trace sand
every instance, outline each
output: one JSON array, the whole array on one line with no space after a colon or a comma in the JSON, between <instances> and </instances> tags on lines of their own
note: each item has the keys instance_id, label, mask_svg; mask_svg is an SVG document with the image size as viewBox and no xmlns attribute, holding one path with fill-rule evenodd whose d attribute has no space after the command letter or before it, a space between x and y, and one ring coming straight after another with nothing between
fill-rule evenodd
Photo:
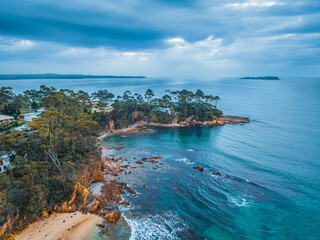
<instances>
[{"instance_id":1,"label":"sand","mask_svg":"<svg viewBox=\"0 0 320 240\"><path fill-rule=\"evenodd\" d=\"M79 212L73 213L55 213L48 218L37 222L32 224L26 229L21 233L14 238L17 240L55 240L59 239L64 240L84 240L88 238L96 225L97 223L102 223L103 219L95 215L91 214L83 214Z\"/></svg>"}]
</instances>

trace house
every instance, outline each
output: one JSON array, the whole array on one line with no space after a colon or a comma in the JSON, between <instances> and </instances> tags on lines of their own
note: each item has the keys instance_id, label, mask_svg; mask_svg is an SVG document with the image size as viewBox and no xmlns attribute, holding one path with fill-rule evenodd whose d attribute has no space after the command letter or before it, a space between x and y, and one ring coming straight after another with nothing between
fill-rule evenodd
<instances>
[{"instance_id":1,"label":"house","mask_svg":"<svg viewBox=\"0 0 320 240\"><path fill-rule=\"evenodd\" d=\"M106 107L97 108L93 108L91 109L91 113L101 113L99 112L110 113L113 109L114 108L110 105Z\"/></svg>"},{"instance_id":2,"label":"house","mask_svg":"<svg viewBox=\"0 0 320 240\"><path fill-rule=\"evenodd\" d=\"M0 152L0 174L8 170L11 166L11 160L13 160L15 156L15 152L8 152L10 153L4 152Z\"/></svg>"},{"instance_id":3,"label":"house","mask_svg":"<svg viewBox=\"0 0 320 240\"><path fill-rule=\"evenodd\" d=\"M172 109L168 107L166 108L160 107L158 107L153 110L155 111L161 112L165 113L172 114Z\"/></svg>"},{"instance_id":4,"label":"house","mask_svg":"<svg viewBox=\"0 0 320 240\"><path fill-rule=\"evenodd\" d=\"M18 118L19 120L24 121L30 122L31 121L34 119L39 117L45 110L45 108L40 108L34 112L29 112L20 114Z\"/></svg>"},{"instance_id":5,"label":"house","mask_svg":"<svg viewBox=\"0 0 320 240\"><path fill-rule=\"evenodd\" d=\"M97 105L101 104L101 103L100 99L93 99L91 102L93 106L97 106Z\"/></svg>"},{"instance_id":6,"label":"house","mask_svg":"<svg viewBox=\"0 0 320 240\"><path fill-rule=\"evenodd\" d=\"M39 108L39 109L35 111L40 115L45 111L45 108Z\"/></svg>"},{"instance_id":7,"label":"house","mask_svg":"<svg viewBox=\"0 0 320 240\"><path fill-rule=\"evenodd\" d=\"M31 121L36 118L38 118L40 114L36 112L32 113L28 113L20 114L18 118L19 120L24 121L30 122Z\"/></svg>"},{"instance_id":8,"label":"house","mask_svg":"<svg viewBox=\"0 0 320 240\"><path fill-rule=\"evenodd\" d=\"M5 123L9 123L13 121L14 119L15 118L10 116L4 115L0 115L0 125Z\"/></svg>"}]
</instances>

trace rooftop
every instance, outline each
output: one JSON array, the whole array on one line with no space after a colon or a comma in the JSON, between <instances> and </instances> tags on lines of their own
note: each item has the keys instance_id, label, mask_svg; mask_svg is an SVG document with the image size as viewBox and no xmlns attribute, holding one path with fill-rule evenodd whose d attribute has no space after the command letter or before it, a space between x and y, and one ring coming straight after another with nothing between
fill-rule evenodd
<instances>
[{"instance_id":1,"label":"rooftop","mask_svg":"<svg viewBox=\"0 0 320 240\"><path fill-rule=\"evenodd\" d=\"M23 113L20 115L24 116L27 116L38 115L38 113L34 112L32 113Z\"/></svg>"},{"instance_id":2,"label":"rooftop","mask_svg":"<svg viewBox=\"0 0 320 240\"><path fill-rule=\"evenodd\" d=\"M3 120L12 120L15 118L10 116L4 115L0 115L0 121Z\"/></svg>"}]
</instances>

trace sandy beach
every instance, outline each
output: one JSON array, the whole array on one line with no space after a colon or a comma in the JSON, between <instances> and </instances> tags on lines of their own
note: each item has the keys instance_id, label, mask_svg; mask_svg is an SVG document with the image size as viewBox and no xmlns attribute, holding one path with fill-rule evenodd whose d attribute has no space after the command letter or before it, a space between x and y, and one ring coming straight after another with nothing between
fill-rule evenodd
<instances>
[{"instance_id":1,"label":"sandy beach","mask_svg":"<svg viewBox=\"0 0 320 240\"><path fill-rule=\"evenodd\" d=\"M94 225L102 222L104 220L96 215L90 214L85 214L78 212L72 213L55 213L46 219L37 222L32 224L20 234L15 237L16 240L55 240L59 239L64 240L75 240L86 239L89 237Z\"/></svg>"}]
</instances>

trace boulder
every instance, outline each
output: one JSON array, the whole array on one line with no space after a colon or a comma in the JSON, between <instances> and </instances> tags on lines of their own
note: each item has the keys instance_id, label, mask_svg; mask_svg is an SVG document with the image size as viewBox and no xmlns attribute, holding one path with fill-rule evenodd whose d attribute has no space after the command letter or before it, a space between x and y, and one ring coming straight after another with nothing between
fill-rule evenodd
<instances>
[{"instance_id":1,"label":"boulder","mask_svg":"<svg viewBox=\"0 0 320 240\"><path fill-rule=\"evenodd\" d=\"M103 181L104 179L103 174L101 170L101 160L100 162L96 162L94 170L92 179L92 183L99 182L99 181Z\"/></svg>"},{"instance_id":2,"label":"boulder","mask_svg":"<svg viewBox=\"0 0 320 240\"><path fill-rule=\"evenodd\" d=\"M221 176L223 175L219 172L213 172L212 175Z\"/></svg>"},{"instance_id":3,"label":"boulder","mask_svg":"<svg viewBox=\"0 0 320 240\"><path fill-rule=\"evenodd\" d=\"M121 205L128 206L131 204L127 201L125 199L121 204Z\"/></svg>"},{"instance_id":4,"label":"boulder","mask_svg":"<svg viewBox=\"0 0 320 240\"><path fill-rule=\"evenodd\" d=\"M139 160L140 161L135 162L138 164L143 164L143 162Z\"/></svg>"},{"instance_id":5,"label":"boulder","mask_svg":"<svg viewBox=\"0 0 320 240\"><path fill-rule=\"evenodd\" d=\"M193 167L193 168L201 172L203 172L204 169L202 167L197 166Z\"/></svg>"},{"instance_id":6,"label":"boulder","mask_svg":"<svg viewBox=\"0 0 320 240\"><path fill-rule=\"evenodd\" d=\"M118 211L114 211L116 212L109 213L105 215L104 220L105 218L108 222L113 223L115 224L120 218L121 217L121 213Z\"/></svg>"}]
</instances>

